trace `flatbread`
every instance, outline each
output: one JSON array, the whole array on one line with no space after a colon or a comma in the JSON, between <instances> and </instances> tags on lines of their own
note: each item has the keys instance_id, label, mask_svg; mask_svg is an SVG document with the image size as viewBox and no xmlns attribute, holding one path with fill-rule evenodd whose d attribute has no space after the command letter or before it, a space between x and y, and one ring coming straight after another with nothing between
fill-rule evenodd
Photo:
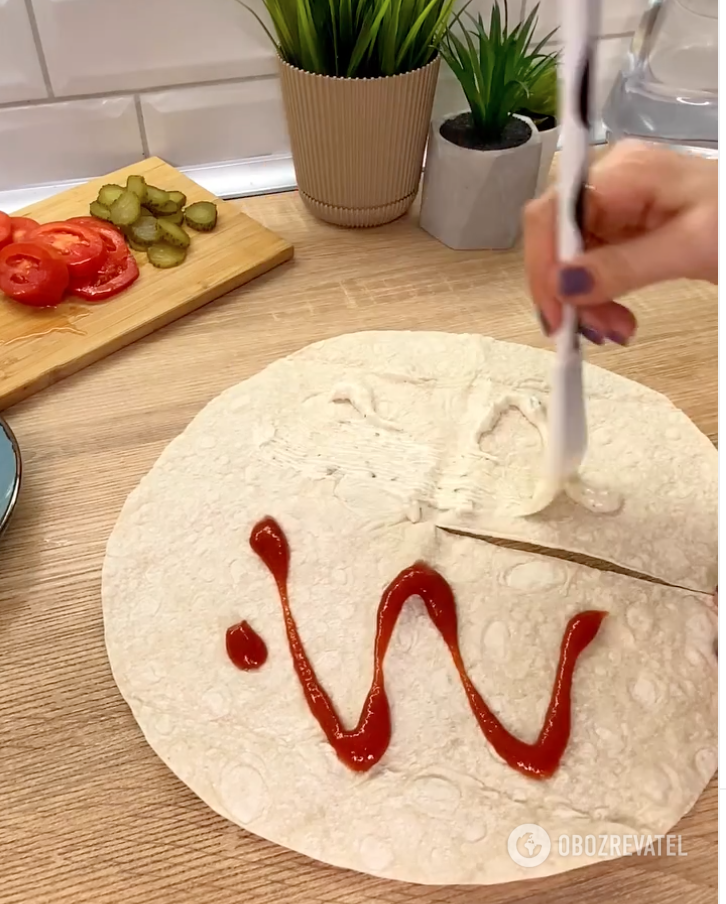
<instances>
[{"instance_id":1,"label":"flatbread","mask_svg":"<svg viewBox=\"0 0 726 904\"><path fill-rule=\"evenodd\" d=\"M149 743L180 779L217 812L258 835L322 861L385 877L423 883L496 883L583 866L594 858L561 856L555 839L562 833L648 836L665 833L690 809L716 769L716 619L706 594L663 586L449 534L435 526L448 512L444 495L457 493L455 473L484 525L504 520L491 500L524 493L530 476L513 462L518 450L536 459L537 443L517 414L505 414L480 460L468 441L477 403L513 390L544 394L548 355L478 337L440 334L369 333L329 340L281 361L212 401L168 448L127 501L110 539L103 571L103 603L107 647L115 679ZM549 781L535 782L512 770L493 753L475 723L446 648L415 599L404 608L386 662L386 684L392 708L393 738L381 762L367 774L354 774L338 761L309 711L292 666L274 582L247 542L255 521L273 515L287 533L291 550L291 604L308 654L346 725L355 725L371 678L376 611L382 590L401 569L422 558L446 576L458 599L462 652L475 684L510 731L529 742L537 737L548 702L564 626L573 613L594 607L611 613L575 671L572 737L558 773ZM592 535L587 554L648 565L646 573L701 590L713 565L695 541L711 546L709 494L695 482L716 486L703 436L662 397L594 367L588 371L592 421L602 420L616 446L633 410L636 485L606 466L620 489L631 491L622 510ZM270 657L259 672L240 672L225 655L225 630L245 618L267 642ZM518 825L541 825L554 841L551 855L535 869L518 866L507 853L507 837ZM637 549L646 513L654 531L659 510L643 483L662 487L669 544L683 551L685 562L675 569L659 542ZM666 466L690 488L690 498L663 482L641 438L678 429ZM572 513L551 518L547 536L571 536L588 517L573 505ZM542 543L531 520L519 520L517 538ZM512 479L487 472L500 460Z\"/></svg>"}]
</instances>

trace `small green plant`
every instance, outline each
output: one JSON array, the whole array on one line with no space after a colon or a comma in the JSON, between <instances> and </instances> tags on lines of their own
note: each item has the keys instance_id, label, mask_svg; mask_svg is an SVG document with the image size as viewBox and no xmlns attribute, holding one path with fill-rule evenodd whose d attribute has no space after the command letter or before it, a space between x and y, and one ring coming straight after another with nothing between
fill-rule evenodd
<instances>
[{"instance_id":1,"label":"small green plant","mask_svg":"<svg viewBox=\"0 0 726 904\"><path fill-rule=\"evenodd\" d=\"M447 29L440 48L440 53L460 83L470 107L473 127L476 133L486 140L498 140L515 113L527 107L533 87L543 73L556 68L556 53L542 53L542 48L552 37L554 30L532 47L532 39L538 16L539 4L535 6L525 20L510 30L507 0L503 0L504 15L503 20L498 0L494 1L488 29L480 15L475 18L464 9L454 16L452 26ZM466 15L474 27L469 30L462 24L462 15ZM461 38L454 32L454 25L459 27Z\"/></svg>"},{"instance_id":2,"label":"small green plant","mask_svg":"<svg viewBox=\"0 0 726 904\"><path fill-rule=\"evenodd\" d=\"M417 69L429 63L437 54L452 12L454 0L263 0L272 23L273 34L255 11L239 0L258 20L283 60L293 66L311 73L350 78L368 78L396 75Z\"/></svg>"},{"instance_id":3,"label":"small green plant","mask_svg":"<svg viewBox=\"0 0 726 904\"><path fill-rule=\"evenodd\" d=\"M517 111L530 117L538 128L541 128L553 119L557 118L558 111L557 106L558 102L557 55L551 55L548 59L549 65L542 70L537 78L530 84L529 95L523 108Z\"/></svg>"}]
</instances>

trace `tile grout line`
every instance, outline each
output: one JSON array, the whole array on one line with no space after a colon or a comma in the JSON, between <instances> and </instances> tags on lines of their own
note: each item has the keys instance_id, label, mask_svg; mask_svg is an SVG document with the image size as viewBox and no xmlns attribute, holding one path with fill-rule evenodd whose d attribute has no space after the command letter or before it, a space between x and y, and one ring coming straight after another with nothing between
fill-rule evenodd
<instances>
[{"instance_id":1,"label":"tile grout line","mask_svg":"<svg viewBox=\"0 0 726 904\"><path fill-rule=\"evenodd\" d=\"M113 98L132 95L141 97L151 94L177 90L244 84L253 82L274 80L278 78L277 73L266 73L257 75L203 81L180 84L161 85L142 89L132 89L74 94L59 96L51 93L50 98L0 103L0 111L4 109L48 105L49 99L57 103Z\"/></svg>"},{"instance_id":2,"label":"tile grout line","mask_svg":"<svg viewBox=\"0 0 726 904\"><path fill-rule=\"evenodd\" d=\"M141 99L139 94L134 94L134 102L137 118L140 135L141 139L142 151L144 158L150 157L148 139L144 117L142 108Z\"/></svg>"},{"instance_id":3,"label":"tile grout line","mask_svg":"<svg viewBox=\"0 0 726 904\"><path fill-rule=\"evenodd\" d=\"M270 81L278 78L277 73L269 73L240 77L206 80L181 84L169 84L134 90L120 90L59 96L53 92L48 71L34 18L31 22L43 73L49 95L48 98L0 103L0 110L48 105L49 101L57 103L112 98L131 95L136 99L151 94L179 90L244 84L259 81ZM599 35L598 41L605 41L632 37L633 31ZM528 0L522 0L522 13L526 9ZM556 47L558 42L552 41L546 47ZM30 6L32 0L25 0L26 5Z\"/></svg>"},{"instance_id":4,"label":"tile grout line","mask_svg":"<svg viewBox=\"0 0 726 904\"><path fill-rule=\"evenodd\" d=\"M48 99L55 99L55 94L53 88L42 42L33 5L31 0L24 0L27 15L43 79L48 97L38 103L47 102Z\"/></svg>"}]
</instances>

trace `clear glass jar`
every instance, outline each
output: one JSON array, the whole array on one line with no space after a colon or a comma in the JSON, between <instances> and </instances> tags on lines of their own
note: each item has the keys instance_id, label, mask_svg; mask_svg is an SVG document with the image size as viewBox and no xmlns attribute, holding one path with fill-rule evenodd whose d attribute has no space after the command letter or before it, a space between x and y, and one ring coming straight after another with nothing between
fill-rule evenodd
<instances>
[{"instance_id":1,"label":"clear glass jar","mask_svg":"<svg viewBox=\"0 0 726 904\"><path fill-rule=\"evenodd\" d=\"M678 146L684 150L710 155L718 154L718 0L652 0L633 39L628 55L604 106L603 119L608 141L631 137Z\"/></svg>"}]
</instances>

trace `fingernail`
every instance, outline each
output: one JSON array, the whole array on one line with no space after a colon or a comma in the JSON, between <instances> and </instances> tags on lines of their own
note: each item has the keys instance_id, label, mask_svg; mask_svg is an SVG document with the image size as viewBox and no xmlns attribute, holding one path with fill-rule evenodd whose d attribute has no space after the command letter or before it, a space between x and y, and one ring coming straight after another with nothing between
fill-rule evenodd
<instances>
[{"instance_id":1,"label":"fingernail","mask_svg":"<svg viewBox=\"0 0 726 904\"><path fill-rule=\"evenodd\" d=\"M593 329L583 325L580 325L578 331L583 337L592 343L601 346L604 342L604 338L600 333Z\"/></svg>"},{"instance_id":2,"label":"fingernail","mask_svg":"<svg viewBox=\"0 0 726 904\"><path fill-rule=\"evenodd\" d=\"M560 294L564 297L574 297L588 294L593 289L594 283L593 279L590 273L586 268L580 267L564 268L559 275L559 288Z\"/></svg>"},{"instance_id":3,"label":"fingernail","mask_svg":"<svg viewBox=\"0 0 726 904\"><path fill-rule=\"evenodd\" d=\"M541 328L545 336L549 337L551 333L550 327L544 315L540 309L537 309L537 313Z\"/></svg>"},{"instance_id":4,"label":"fingernail","mask_svg":"<svg viewBox=\"0 0 726 904\"><path fill-rule=\"evenodd\" d=\"M627 346L629 341L626 337L619 333L615 332L612 332L607 335L608 340L612 342L621 346Z\"/></svg>"}]
</instances>

